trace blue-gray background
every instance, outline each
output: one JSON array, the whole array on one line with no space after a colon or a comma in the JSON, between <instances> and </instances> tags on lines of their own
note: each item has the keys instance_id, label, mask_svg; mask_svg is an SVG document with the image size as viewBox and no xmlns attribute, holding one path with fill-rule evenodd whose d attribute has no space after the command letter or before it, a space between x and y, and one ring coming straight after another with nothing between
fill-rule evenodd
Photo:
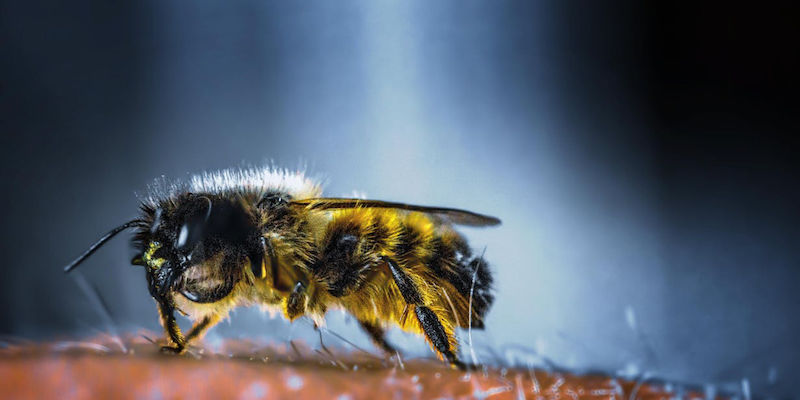
<instances>
[{"instance_id":1,"label":"blue-gray background","mask_svg":"<svg viewBox=\"0 0 800 400\"><path fill-rule=\"evenodd\" d=\"M348 196L355 190L376 198L465 208L502 217L499 229L465 231L492 264L497 284L497 301L478 340L497 349L518 343L568 367L652 372L661 377L694 382L748 382L759 393L787 396L798 372L798 231L797 146L782 135L800 128L790 78L796 71L796 23L780 8L641 6L619 2L601 5L554 2L384 2L148 1L124 3L92 2L3 2L0 10L3 210L0 333L43 339L88 334L106 324L72 279L59 269L105 230L134 216L139 192L156 176L182 178L193 172L270 161L292 168L305 161L310 172L328 178L327 194ZM125 240L116 240L95 255L80 272L100 289L120 329L157 328L156 312L146 290L142 271L127 265L131 252ZM309 335L309 326L264 319L258 312L242 311L210 336L254 336L280 341ZM366 346L368 340L341 316L332 316L331 328ZM425 354L423 342L392 333L412 353Z\"/></svg>"}]
</instances>

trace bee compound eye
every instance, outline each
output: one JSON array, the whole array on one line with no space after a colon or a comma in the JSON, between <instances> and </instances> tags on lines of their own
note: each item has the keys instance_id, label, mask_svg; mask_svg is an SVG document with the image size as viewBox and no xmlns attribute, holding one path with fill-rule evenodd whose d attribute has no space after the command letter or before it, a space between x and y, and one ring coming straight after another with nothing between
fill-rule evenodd
<instances>
[{"instance_id":1,"label":"bee compound eye","mask_svg":"<svg viewBox=\"0 0 800 400\"><path fill-rule=\"evenodd\" d=\"M181 226L176 243L176 248L183 248L186 244L186 242L188 238L188 233L189 229L187 224L185 224Z\"/></svg>"},{"instance_id":2,"label":"bee compound eye","mask_svg":"<svg viewBox=\"0 0 800 400\"><path fill-rule=\"evenodd\" d=\"M178 229L174 244L174 247L179 250L193 248L198 242L202 241L208 230L208 226L212 211L212 200L206 196L200 196L196 202L190 206L185 217L183 222Z\"/></svg>"}]
</instances>

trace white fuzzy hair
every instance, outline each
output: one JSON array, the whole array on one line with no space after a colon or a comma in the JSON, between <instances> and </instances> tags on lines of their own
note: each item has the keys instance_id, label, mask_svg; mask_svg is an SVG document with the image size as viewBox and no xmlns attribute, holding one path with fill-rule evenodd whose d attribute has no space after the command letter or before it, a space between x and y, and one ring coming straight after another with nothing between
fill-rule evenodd
<instances>
[{"instance_id":1,"label":"white fuzzy hair","mask_svg":"<svg viewBox=\"0 0 800 400\"><path fill-rule=\"evenodd\" d=\"M321 185L315 180L308 177L303 170L291 171L287 169L271 167L251 167L247 168L233 168L193 175L186 181L168 181L163 176L148 186L148 194L143 197L143 201L152 205L156 205L164 199L179 195L184 192L229 194L238 193L265 193L271 191L287 193L293 198L302 199L320 197L322 193Z\"/></svg>"}]
</instances>

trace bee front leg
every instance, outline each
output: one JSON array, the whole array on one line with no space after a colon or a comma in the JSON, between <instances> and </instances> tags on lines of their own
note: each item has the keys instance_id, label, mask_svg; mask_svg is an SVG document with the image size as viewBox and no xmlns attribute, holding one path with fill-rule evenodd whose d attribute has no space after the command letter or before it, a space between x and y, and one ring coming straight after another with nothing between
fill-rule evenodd
<instances>
[{"instance_id":1,"label":"bee front leg","mask_svg":"<svg viewBox=\"0 0 800 400\"><path fill-rule=\"evenodd\" d=\"M199 322L194 325L186 336L185 339L185 343L186 345L193 340L202 338L208 330L219 322L221 318L218 314L211 314L213 315L206 316Z\"/></svg>"},{"instance_id":2,"label":"bee front leg","mask_svg":"<svg viewBox=\"0 0 800 400\"><path fill-rule=\"evenodd\" d=\"M185 351L185 344L186 342L183 336L180 328L174 315L174 308L172 305L159 302L159 311L161 322L168 336L172 342L174 346L165 346L161 347L161 351L167 353L180 354Z\"/></svg>"}]
</instances>

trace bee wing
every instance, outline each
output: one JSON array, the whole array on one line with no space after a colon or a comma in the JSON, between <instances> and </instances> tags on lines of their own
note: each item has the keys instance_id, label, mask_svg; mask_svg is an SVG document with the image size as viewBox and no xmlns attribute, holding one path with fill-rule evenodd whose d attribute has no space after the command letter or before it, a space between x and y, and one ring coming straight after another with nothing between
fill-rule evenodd
<instances>
[{"instance_id":1,"label":"bee wing","mask_svg":"<svg viewBox=\"0 0 800 400\"><path fill-rule=\"evenodd\" d=\"M458 209L439 207L431 207L376 200L370 200L350 198L313 198L309 199L293 200L289 204L304 207L314 210L328 210L358 208L386 208L420 212L430 214L441 218L453 224L477 227L498 225L502 222L498 218Z\"/></svg>"}]
</instances>

